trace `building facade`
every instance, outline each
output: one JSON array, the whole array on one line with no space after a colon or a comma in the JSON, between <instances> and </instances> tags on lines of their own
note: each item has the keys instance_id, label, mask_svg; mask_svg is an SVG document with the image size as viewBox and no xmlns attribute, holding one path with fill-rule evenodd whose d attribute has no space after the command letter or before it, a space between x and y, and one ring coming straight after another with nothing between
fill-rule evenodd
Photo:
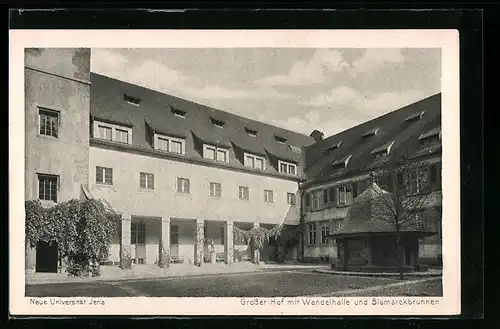
<instances>
[{"instance_id":1,"label":"building facade","mask_svg":"<svg viewBox=\"0 0 500 329\"><path fill-rule=\"evenodd\" d=\"M357 163L360 156L395 136L412 136L432 126L440 111L439 100L434 96L432 105L415 124L420 128L399 129L389 125L397 119L380 117L384 125L366 145L361 146L343 136L352 135L349 131L325 139L319 130L307 136L235 115L121 81L90 72L90 49L31 49L26 51L25 67L26 159L26 199L39 199L48 205L74 198L97 198L106 200L122 217L120 230L111 246L107 263L117 264L124 253L129 254L136 264L158 264L162 248L167 248L174 260L196 264L199 252L206 253L206 238L212 241L220 261L230 264L238 259L235 254L246 250L247 246L234 238L234 228L248 229L256 226L271 227L280 224L298 228L305 220L304 242L285 251L285 260L322 260L336 254L335 246L328 243L326 236L341 222L351 201L362 188L367 171L358 169L351 171L351 163ZM57 248L40 244L34 249L27 247L26 267L51 272L58 265ZM324 169L338 162L348 168L332 176ZM261 254L262 260L273 260L275 251L268 245ZM438 254L437 244L430 243L421 255ZM424 153L426 161L439 163L440 155ZM413 111L402 109L389 114L399 117ZM391 147L399 147L397 140Z\"/></svg>"}]
</instances>

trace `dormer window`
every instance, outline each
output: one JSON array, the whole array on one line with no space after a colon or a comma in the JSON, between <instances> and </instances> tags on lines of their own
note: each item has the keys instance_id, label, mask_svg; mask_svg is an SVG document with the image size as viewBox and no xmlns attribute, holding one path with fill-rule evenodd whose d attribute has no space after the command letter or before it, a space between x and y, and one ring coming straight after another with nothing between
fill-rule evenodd
<instances>
[{"instance_id":1,"label":"dormer window","mask_svg":"<svg viewBox=\"0 0 500 329\"><path fill-rule=\"evenodd\" d=\"M334 162L333 161L332 167L337 170L343 169L347 167L349 161L352 156L353 155L350 155L342 159L338 160Z\"/></svg>"},{"instance_id":2,"label":"dormer window","mask_svg":"<svg viewBox=\"0 0 500 329\"><path fill-rule=\"evenodd\" d=\"M132 144L132 128L115 124L94 120L94 135L93 133L94 138L115 142L126 144Z\"/></svg>"},{"instance_id":3,"label":"dormer window","mask_svg":"<svg viewBox=\"0 0 500 329\"><path fill-rule=\"evenodd\" d=\"M421 145L427 145L437 143L441 140L441 128L436 128L425 133L421 134L419 138L418 138Z\"/></svg>"},{"instance_id":4,"label":"dormer window","mask_svg":"<svg viewBox=\"0 0 500 329\"><path fill-rule=\"evenodd\" d=\"M139 98L135 98L126 94L124 94L124 100L128 103L132 105L139 106L139 104L141 100Z\"/></svg>"},{"instance_id":5,"label":"dormer window","mask_svg":"<svg viewBox=\"0 0 500 329\"><path fill-rule=\"evenodd\" d=\"M185 118L186 112L178 109L172 108L171 111L176 117Z\"/></svg>"},{"instance_id":6,"label":"dormer window","mask_svg":"<svg viewBox=\"0 0 500 329\"><path fill-rule=\"evenodd\" d=\"M405 118L405 122L410 122L417 121L421 119L422 119L423 115L424 115L425 111L421 111L423 112L416 113L409 116Z\"/></svg>"},{"instance_id":7,"label":"dormer window","mask_svg":"<svg viewBox=\"0 0 500 329\"><path fill-rule=\"evenodd\" d=\"M330 146L326 151L326 153L330 153L338 149L342 143L340 140L339 142Z\"/></svg>"},{"instance_id":8,"label":"dormer window","mask_svg":"<svg viewBox=\"0 0 500 329\"><path fill-rule=\"evenodd\" d=\"M376 136L379 130L379 128L375 128L366 132L362 135L363 138L367 138L369 137Z\"/></svg>"},{"instance_id":9,"label":"dormer window","mask_svg":"<svg viewBox=\"0 0 500 329\"><path fill-rule=\"evenodd\" d=\"M375 149L370 153L373 154L375 158L380 158L385 156L389 154L394 143L394 141L387 143Z\"/></svg>"},{"instance_id":10,"label":"dormer window","mask_svg":"<svg viewBox=\"0 0 500 329\"><path fill-rule=\"evenodd\" d=\"M286 143L286 138L279 136L275 135L275 139L280 143L282 144Z\"/></svg>"},{"instance_id":11,"label":"dormer window","mask_svg":"<svg viewBox=\"0 0 500 329\"><path fill-rule=\"evenodd\" d=\"M248 135L252 137L257 137L257 131L252 129L248 128L245 127L245 130Z\"/></svg>"},{"instance_id":12,"label":"dormer window","mask_svg":"<svg viewBox=\"0 0 500 329\"><path fill-rule=\"evenodd\" d=\"M185 140L180 138L169 136L159 134L155 133L154 136L154 148L159 151L171 153L181 154L185 154Z\"/></svg>"},{"instance_id":13,"label":"dormer window","mask_svg":"<svg viewBox=\"0 0 500 329\"><path fill-rule=\"evenodd\" d=\"M297 165L292 163L290 163L283 161L279 160L278 163L278 168L280 173L290 175L297 175Z\"/></svg>"},{"instance_id":14,"label":"dormer window","mask_svg":"<svg viewBox=\"0 0 500 329\"><path fill-rule=\"evenodd\" d=\"M212 118L211 117L211 121L214 126L218 128L223 128L225 124L225 122L223 122L223 121Z\"/></svg>"},{"instance_id":15,"label":"dormer window","mask_svg":"<svg viewBox=\"0 0 500 329\"><path fill-rule=\"evenodd\" d=\"M204 145L203 150L203 157L207 159L225 163L229 162L229 150L227 149L218 147L214 145Z\"/></svg>"}]
</instances>

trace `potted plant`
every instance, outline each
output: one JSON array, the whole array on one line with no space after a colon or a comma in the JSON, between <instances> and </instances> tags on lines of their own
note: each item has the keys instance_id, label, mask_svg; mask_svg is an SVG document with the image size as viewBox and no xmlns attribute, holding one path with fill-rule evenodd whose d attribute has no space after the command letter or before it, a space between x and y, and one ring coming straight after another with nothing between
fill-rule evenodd
<instances>
[{"instance_id":1,"label":"potted plant","mask_svg":"<svg viewBox=\"0 0 500 329\"><path fill-rule=\"evenodd\" d=\"M217 254L215 250L214 241L211 239L206 239L205 243L208 247L209 254L210 258L210 263L215 264L217 259Z\"/></svg>"}]
</instances>

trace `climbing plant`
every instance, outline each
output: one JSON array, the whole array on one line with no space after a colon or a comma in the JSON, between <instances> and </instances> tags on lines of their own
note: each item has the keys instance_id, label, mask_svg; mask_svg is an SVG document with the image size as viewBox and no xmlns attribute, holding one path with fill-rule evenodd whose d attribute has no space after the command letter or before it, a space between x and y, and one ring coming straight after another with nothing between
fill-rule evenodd
<instances>
[{"instance_id":1,"label":"climbing plant","mask_svg":"<svg viewBox=\"0 0 500 329\"><path fill-rule=\"evenodd\" d=\"M248 245L252 253L252 258L255 263L259 263L259 257L258 253L262 250L265 244L271 241L277 245L277 247L289 246L293 244L292 242L293 238L291 238L287 235L283 236L283 233L288 230L284 230L284 226L282 224L278 224L273 227L269 229L260 226L247 230L241 229L235 226L234 229L235 235L235 239L242 241ZM294 236L293 234L290 236Z\"/></svg>"},{"instance_id":2,"label":"climbing plant","mask_svg":"<svg viewBox=\"0 0 500 329\"><path fill-rule=\"evenodd\" d=\"M44 208L38 200L25 201L26 216L25 229L26 243L33 247L39 242L57 243L60 256L67 260L67 270L70 275L81 276L90 272L94 275L99 275L99 262L107 256L109 246L117 231L118 225L118 215L101 201L93 199L89 200L79 200L73 199L66 202L59 203L49 208Z\"/></svg>"}]
</instances>

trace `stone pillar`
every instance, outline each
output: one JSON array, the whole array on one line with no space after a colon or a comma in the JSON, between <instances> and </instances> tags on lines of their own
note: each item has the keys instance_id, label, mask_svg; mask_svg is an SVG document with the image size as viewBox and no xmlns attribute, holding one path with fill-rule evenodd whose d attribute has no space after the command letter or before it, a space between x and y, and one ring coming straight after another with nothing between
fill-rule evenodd
<instances>
[{"instance_id":1,"label":"stone pillar","mask_svg":"<svg viewBox=\"0 0 500 329\"><path fill-rule=\"evenodd\" d=\"M162 268L170 266L171 255L170 254L170 218L164 216L161 220L160 239L160 243L159 258L158 265Z\"/></svg>"},{"instance_id":2,"label":"stone pillar","mask_svg":"<svg viewBox=\"0 0 500 329\"><path fill-rule=\"evenodd\" d=\"M224 247L225 261L227 265L231 265L233 263L234 259L234 224L232 221L228 221L225 223L224 232Z\"/></svg>"},{"instance_id":3,"label":"stone pillar","mask_svg":"<svg viewBox=\"0 0 500 329\"><path fill-rule=\"evenodd\" d=\"M123 269L129 269L131 266L131 260L132 262L131 255L131 218L121 218L121 234L120 257L120 267Z\"/></svg>"},{"instance_id":4,"label":"stone pillar","mask_svg":"<svg viewBox=\"0 0 500 329\"><path fill-rule=\"evenodd\" d=\"M255 264L259 264L260 262L260 250L256 249L254 249L253 252L253 259ZM259 228L260 226L260 224L258 223L253 223L254 228Z\"/></svg>"},{"instance_id":5,"label":"stone pillar","mask_svg":"<svg viewBox=\"0 0 500 329\"><path fill-rule=\"evenodd\" d=\"M204 244L204 221L202 220L197 220L196 223L196 254L195 265L200 266L203 264Z\"/></svg>"}]
</instances>

